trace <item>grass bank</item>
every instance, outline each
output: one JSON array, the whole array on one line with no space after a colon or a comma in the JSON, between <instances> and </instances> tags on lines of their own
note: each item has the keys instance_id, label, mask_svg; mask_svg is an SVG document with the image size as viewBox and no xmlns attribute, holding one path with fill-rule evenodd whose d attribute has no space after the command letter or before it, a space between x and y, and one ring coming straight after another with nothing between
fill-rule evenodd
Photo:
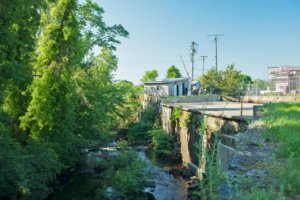
<instances>
[{"instance_id":1,"label":"grass bank","mask_svg":"<svg viewBox=\"0 0 300 200\"><path fill-rule=\"evenodd\" d=\"M285 199L292 200L296 200L300 199L300 102L290 102L286 103L271 103L264 106L262 113L262 120L264 128L263 135L265 142L271 143L275 148L272 161L266 161L265 166L271 176L272 181L270 183L267 187L258 185L252 187L252 190L247 192L242 192L241 199L252 199L263 200L274 199L281 200Z\"/></svg>"},{"instance_id":2,"label":"grass bank","mask_svg":"<svg viewBox=\"0 0 300 200\"><path fill-rule=\"evenodd\" d=\"M270 165L270 167L273 172L275 180L277 180L277 186L284 192L285 196L291 199L300 199L300 102L279 103L271 104L266 105L263 111L263 122L265 123L266 129L264 133L264 138L272 142L276 145L276 150L274 154L274 158L273 165Z\"/></svg>"}]
</instances>

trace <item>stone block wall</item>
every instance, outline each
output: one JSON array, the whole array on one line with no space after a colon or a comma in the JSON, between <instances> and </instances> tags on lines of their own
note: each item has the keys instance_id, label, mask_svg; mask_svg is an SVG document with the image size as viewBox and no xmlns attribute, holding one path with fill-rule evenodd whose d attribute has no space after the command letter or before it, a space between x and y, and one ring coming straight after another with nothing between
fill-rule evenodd
<instances>
[{"instance_id":1,"label":"stone block wall","mask_svg":"<svg viewBox=\"0 0 300 200\"><path fill-rule=\"evenodd\" d=\"M172 137L174 141L174 147L178 152L183 164L190 167L194 167L197 166L197 169L192 169L192 171L197 171L196 175L200 176L205 172L206 160L205 156L207 151L210 151L211 144L214 140L214 134L233 134L239 131L243 128L243 125L239 122L232 120L204 115L198 112L182 110L182 115L176 119L171 120L172 114L174 107L166 107L162 106L162 119L163 127ZM202 134L200 130L204 130Z\"/></svg>"}]
</instances>

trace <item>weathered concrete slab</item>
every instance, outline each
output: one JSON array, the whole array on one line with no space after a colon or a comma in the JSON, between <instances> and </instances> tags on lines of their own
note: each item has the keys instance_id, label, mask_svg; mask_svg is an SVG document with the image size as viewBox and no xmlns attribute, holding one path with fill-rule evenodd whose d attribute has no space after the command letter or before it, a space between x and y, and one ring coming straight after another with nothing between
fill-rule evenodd
<instances>
[{"instance_id":1,"label":"weathered concrete slab","mask_svg":"<svg viewBox=\"0 0 300 200\"><path fill-rule=\"evenodd\" d=\"M225 118L231 119L242 120L252 119L253 117L253 107L256 106L262 105L263 104L249 103L243 103L241 106L241 103L237 102L222 102L216 101L218 102L202 102L180 103L164 103L163 107L164 106L169 107L181 107L183 110L190 111L197 113L201 113L206 115Z\"/></svg>"}]
</instances>

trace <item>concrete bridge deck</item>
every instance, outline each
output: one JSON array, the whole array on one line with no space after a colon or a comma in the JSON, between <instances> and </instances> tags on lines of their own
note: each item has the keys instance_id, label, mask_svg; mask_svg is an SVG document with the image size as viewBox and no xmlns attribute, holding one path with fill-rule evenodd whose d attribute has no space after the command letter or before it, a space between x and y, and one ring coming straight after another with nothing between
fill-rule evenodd
<instances>
[{"instance_id":1,"label":"concrete bridge deck","mask_svg":"<svg viewBox=\"0 0 300 200\"><path fill-rule=\"evenodd\" d=\"M201 113L206 115L224 118L230 119L241 120L245 120L252 119L254 114L253 107L262 105L263 104L249 103L243 103L242 107L240 102L225 102L217 101L215 102L200 102L178 103L164 103L163 106L170 107L181 107L183 110L190 111L197 113ZM242 108L242 113L241 111Z\"/></svg>"}]
</instances>

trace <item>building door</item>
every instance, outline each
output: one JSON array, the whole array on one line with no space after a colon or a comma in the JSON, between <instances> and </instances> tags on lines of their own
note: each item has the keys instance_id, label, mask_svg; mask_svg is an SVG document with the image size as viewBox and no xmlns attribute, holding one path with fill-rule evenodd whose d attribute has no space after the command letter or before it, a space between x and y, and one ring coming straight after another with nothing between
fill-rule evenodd
<instances>
[{"instance_id":1,"label":"building door","mask_svg":"<svg viewBox=\"0 0 300 200\"><path fill-rule=\"evenodd\" d=\"M173 96L177 96L177 85L174 85L174 89Z\"/></svg>"},{"instance_id":2,"label":"building door","mask_svg":"<svg viewBox=\"0 0 300 200\"><path fill-rule=\"evenodd\" d=\"M183 88L182 90L183 86L181 83L179 86L179 96L182 96L183 94Z\"/></svg>"}]
</instances>

